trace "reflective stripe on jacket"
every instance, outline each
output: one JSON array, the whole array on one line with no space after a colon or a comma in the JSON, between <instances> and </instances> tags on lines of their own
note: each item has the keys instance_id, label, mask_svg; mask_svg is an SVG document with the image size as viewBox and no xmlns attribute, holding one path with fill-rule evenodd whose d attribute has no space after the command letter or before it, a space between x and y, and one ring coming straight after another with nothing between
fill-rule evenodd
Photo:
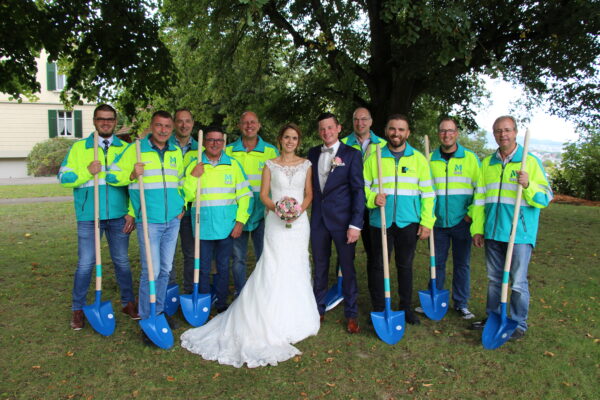
<instances>
[{"instance_id":1,"label":"reflective stripe on jacket","mask_svg":"<svg viewBox=\"0 0 600 400\"><path fill-rule=\"evenodd\" d=\"M205 153L202 153L202 161L204 165L204 172L200 179L201 186L200 209L200 240L220 240L226 238L232 231L236 222L246 223L250 216L254 200L251 188L244 170L239 162L223 153L217 165L213 166ZM199 161L195 159L190 162L187 168L183 187L186 201L192 202L191 217L194 222L195 210L195 203L198 178L193 176L191 172ZM192 223L194 232L196 223Z\"/></svg>"},{"instance_id":2,"label":"reflective stripe on jacket","mask_svg":"<svg viewBox=\"0 0 600 400\"><path fill-rule=\"evenodd\" d=\"M163 162L157 151L153 149L148 136L140 141L141 153L141 161L145 163L143 175L148 223L165 223L170 221L182 212L184 208L183 194L181 188L182 178L184 171L181 149L167 142ZM106 178L108 183L115 186L124 186L129 185L129 192L137 221L141 220L141 209L139 183L137 179L131 181L130 176L137 161L135 143L131 143L117 158L110 167Z\"/></svg>"},{"instance_id":3,"label":"reflective stripe on jacket","mask_svg":"<svg viewBox=\"0 0 600 400\"><path fill-rule=\"evenodd\" d=\"M432 153L430 163L436 194L436 204L435 211L436 219L435 226L446 228L456 226L467 214L472 218L473 201L478 182L480 167L480 162L476 154L457 143L457 149L452 157L447 162L442 156L439 148Z\"/></svg>"},{"instance_id":4,"label":"reflective stripe on jacket","mask_svg":"<svg viewBox=\"0 0 600 400\"><path fill-rule=\"evenodd\" d=\"M242 137L226 146L225 152L228 156L232 157L240 163L245 173L247 174L248 180L252 188L254 200L252 212L249 219L244 227L244 231L252 231L257 228L259 224L264 218L265 209L263 204L260 200L260 192L262 173L266 160L272 159L278 156L279 152L276 147L266 142L258 135L258 142L256 146L253 150L249 152L243 147Z\"/></svg>"},{"instance_id":5,"label":"reflective stripe on jacket","mask_svg":"<svg viewBox=\"0 0 600 400\"><path fill-rule=\"evenodd\" d=\"M386 196L385 210L386 214L386 229L394 222L400 229L412 223L418 223L429 228L433 227L435 220L434 210L435 204L435 197L429 165L424 155L406 143L404 155L397 162L387 146L382 148L382 177L383 189ZM379 185L376 154L374 153L366 160L364 168L365 191L367 202L367 206L370 210L370 225L374 227L381 227L380 210L375 204L375 198L379 191Z\"/></svg>"},{"instance_id":6,"label":"reflective stripe on jacket","mask_svg":"<svg viewBox=\"0 0 600 400\"><path fill-rule=\"evenodd\" d=\"M517 180L517 173L520 169L523 155L523 147L518 144L518 148L512 160L504 166L502 162L495 153L485 158L481 165L480 184L483 189L481 193L476 193L471 231L472 235L483 234L485 238L505 242L509 241L510 236L518 185ZM540 209L549 205L553 195L540 159L528 152L526 168L529 178L529 185L527 189L523 189L523 193L516 234L515 243L535 245L539 221Z\"/></svg>"},{"instance_id":7,"label":"reflective stripe on jacket","mask_svg":"<svg viewBox=\"0 0 600 400\"><path fill-rule=\"evenodd\" d=\"M62 162L58 175L61 186L73 188L74 204L77 221L94 221L94 181L93 176L88 169L89 164L94 161L94 137L93 132L91 135L74 143ZM126 147L127 143L122 141L114 135L113 140L106 155L102 146L98 147L98 159L102 165L102 171L98 174L99 180L99 216L101 220L119 218L123 217L128 211L128 202L127 187L113 187L106 184L106 166L111 164L114 160Z\"/></svg>"},{"instance_id":8,"label":"reflective stripe on jacket","mask_svg":"<svg viewBox=\"0 0 600 400\"><path fill-rule=\"evenodd\" d=\"M380 144L382 149L387 145L387 141L380 137L376 135L370 130L370 140L369 145L364 153L361 144L357 140L354 132L342 139L341 138L341 142L358 150L361 151L363 159L363 163L371 154L375 154L376 150L376 145Z\"/></svg>"}]
</instances>

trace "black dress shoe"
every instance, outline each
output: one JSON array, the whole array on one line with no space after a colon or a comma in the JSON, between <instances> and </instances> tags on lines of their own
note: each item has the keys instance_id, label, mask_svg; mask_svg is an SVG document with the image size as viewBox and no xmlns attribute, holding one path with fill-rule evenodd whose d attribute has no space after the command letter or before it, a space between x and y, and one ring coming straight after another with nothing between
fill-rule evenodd
<instances>
[{"instance_id":1,"label":"black dress shoe","mask_svg":"<svg viewBox=\"0 0 600 400\"><path fill-rule=\"evenodd\" d=\"M525 331L521 329L517 328L513 333L510 338L509 340L512 341L516 341L521 339L524 338L525 334Z\"/></svg>"},{"instance_id":2,"label":"black dress shoe","mask_svg":"<svg viewBox=\"0 0 600 400\"><path fill-rule=\"evenodd\" d=\"M216 309L217 313L218 314L219 314L226 311L228 308L228 306L223 306L225 307L221 307Z\"/></svg>"},{"instance_id":3,"label":"black dress shoe","mask_svg":"<svg viewBox=\"0 0 600 400\"><path fill-rule=\"evenodd\" d=\"M408 324L415 325L419 325L420 323L420 321L418 317L412 312L406 312L405 310L405 320Z\"/></svg>"},{"instance_id":4,"label":"black dress shoe","mask_svg":"<svg viewBox=\"0 0 600 400\"><path fill-rule=\"evenodd\" d=\"M145 332L142 330L141 332L142 342L144 346L153 347L155 346L151 339L147 336Z\"/></svg>"},{"instance_id":5,"label":"black dress shoe","mask_svg":"<svg viewBox=\"0 0 600 400\"><path fill-rule=\"evenodd\" d=\"M473 322L469 327L470 330L483 330L485 326L487 319L487 317L485 320Z\"/></svg>"},{"instance_id":6,"label":"black dress shoe","mask_svg":"<svg viewBox=\"0 0 600 400\"><path fill-rule=\"evenodd\" d=\"M172 330L175 330L179 328L180 326L179 322L175 319L173 317L169 316L166 314L164 314L168 324Z\"/></svg>"}]
</instances>

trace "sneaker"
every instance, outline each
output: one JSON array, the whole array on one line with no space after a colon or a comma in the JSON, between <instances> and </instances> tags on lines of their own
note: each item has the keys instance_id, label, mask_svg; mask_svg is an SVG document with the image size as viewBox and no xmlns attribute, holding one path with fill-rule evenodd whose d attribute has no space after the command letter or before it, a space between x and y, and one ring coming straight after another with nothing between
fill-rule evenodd
<instances>
[{"instance_id":1,"label":"sneaker","mask_svg":"<svg viewBox=\"0 0 600 400\"><path fill-rule=\"evenodd\" d=\"M487 318L481 321L477 321L472 323L469 328L471 330L482 330L484 329Z\"/></svg>"},{"instance_id":2,"label":"sneaker","mask_svg":"<svg viewBox=\"0 0 600 400\"><path fill-rule=\"evenodd\" d=\"M473 313L468 310L468 308L464 307L462 308L457 308L456 311L460 314L463 319L468 320L474 318L475 316Z\"/></svg>"},{"instance_id":3,"label":"sneaker","mask_svg":"<svg viewBox=\"0 0 600 400\"><path fill-rule=\"evenodd\" d=\"M420 314L424 314L424 311L422 307L419 306L414 309L415 312Z\"/></svg>"},{"instance_id":4,"label":"sneaker","mask_svg":"<svg viewBox=\"0 0 600 400\"><path fill-rule=\"evenodd\" d=\"M137 311L137 304L134 304L136 303L130 301L122 308L122 312L127 315L133 320L139 320L141 319Z\"/></svg>"},{"instance_id":5,"label":"sneaker","mask_svg":"<svg viewBox=\"0 0 600 400\"><path fill-rule=\"evenodd\" d=\"M70 324L71 329L76 330L76 331L81 330L84 326L84 314L83 310L77 310L73 312L72 318Z\"/></svg>"},{"instance_id":6,"label":"sneaker","mask_svg":"<svg viewBox=\"0 0 600 400\"><path fill-rule=\"evenodd\" d=\"M513 333L510 338L509 340L512 341L516 341L521 339L524 338L525 334L525 331L521 329L517 328Z\"/></svg>"}]
</instances>

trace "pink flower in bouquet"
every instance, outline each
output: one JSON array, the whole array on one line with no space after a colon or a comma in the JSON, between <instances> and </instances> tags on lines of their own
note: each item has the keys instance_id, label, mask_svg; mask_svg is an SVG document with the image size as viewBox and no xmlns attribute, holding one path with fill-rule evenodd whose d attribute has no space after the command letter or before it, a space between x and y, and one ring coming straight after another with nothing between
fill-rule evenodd
<instances>
[{"instance_id":1,"label":"pink flower in bouquet","mask_svg":"<svg viewBox=\"0 0 600 400\"><path fill-rule=\"evenodd\" d=\"M275 214L280 217L281 220L286 221L286 228L291 228L291 222L300 215L302 210L301 206L295 198L284 196L283 198L275 203Z\"/></svg>"}]
</instances>

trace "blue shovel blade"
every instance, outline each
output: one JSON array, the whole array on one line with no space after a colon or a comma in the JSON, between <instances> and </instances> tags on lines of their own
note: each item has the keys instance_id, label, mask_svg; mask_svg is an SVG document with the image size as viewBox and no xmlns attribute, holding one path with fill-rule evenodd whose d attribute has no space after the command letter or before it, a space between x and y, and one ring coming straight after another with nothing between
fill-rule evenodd
<instances>
[{"instance_id":1,"label":"blue shovel blade","mask_svg":"<svg viewBox=\"0 0 600 400\"><path fill-rule=\"evenodd\" d=\"M511 319L493 311L488 317L483 330L482 337L482 343L485 349L495 349L503 345L507 341L508 341L517 327L518 323Z\"/></svg>"},{"instance_id":2,"label":"blue shovel blade","mask_svg":"<svg viewBox=\"0 0 600 400\"><path fill-rule=\"evenodd\" d=\"M325 301L325 311L329 311L338 305L344 298L342 292L342 277L338 277L337 282L330 288L326 294L324 301Z\"/></svg>"},{"instance_id":3,"label":"blue shovel blade","mask_svg":"<svg viewBox=\"0 0 600 400\"><path fill-rule=\"evenodd\" d=\"M153 343L157 346L164 349L168 349L172 347L174 343L174 340L171 328L168 324L164 315L160 314L161 315L152 315L145 319L139 321L139 323L144 332Z\"/></svg>"},{"instance_id":4,"label":"blue shovel blade","mask_svg":"<svg viewBox=\"0 0 600 400\"><path fill-rule=\"evenodd\" d=\"M448 310L449 300L449 290L444 289L435 291L435 295L432 290L423 290L419 291L419 297L421 306L424 312L429 319L436 321L440 320L444 317Z\"/></svg>"},{"instance_id":5,"label":"blue shovel blade","mask_svg":"<svg viewBox=\"0 0 600 400\"><path fill-rule=\"evenodd\" d=\"M405 316L404 311L384 311L382 312L371 312L371 318L376 332L381 340L388 344L393 345L402 339L405 331Z\"/></svg>"},{"instance_id":6,"label":"blue shovel blade","mask_svg":"<svg viewBox=\"0 0 600 400\"><path fill-rule=\"evenodd\" d=\"M95 302L89 305L84 306L83 309L85 315L92 328L100 334L105 336L109 336L113 334L115 329L115 318L111 302L107 301L103 302Z\"/></svg>"},{"instance_id":7,"label":"blue shovel blade","mask_svg":"<svg viewBox=\"0 0 600 400\"><path fill-rule=\"evenodd\" d=\"M177 311L179 307L180 302L179 287L176 283L171 285L168 285L166 293L164 309L165 313L170 316L174 315Z\"/></svg>"},{"instance_id":8,"label":"blue shovel blade","mask_svg":"<svg viewBox=\"0 0 600 400\"><path fill-rule=\"evenodd\" d=\"M191 294L180 296L181 307L184 317L191 326L198 327L204 324L207 320L210 313L211 305L211 294L200 294L196 293L196 298L194 301L194 293Z\"/></svg>"}]
</instances>

